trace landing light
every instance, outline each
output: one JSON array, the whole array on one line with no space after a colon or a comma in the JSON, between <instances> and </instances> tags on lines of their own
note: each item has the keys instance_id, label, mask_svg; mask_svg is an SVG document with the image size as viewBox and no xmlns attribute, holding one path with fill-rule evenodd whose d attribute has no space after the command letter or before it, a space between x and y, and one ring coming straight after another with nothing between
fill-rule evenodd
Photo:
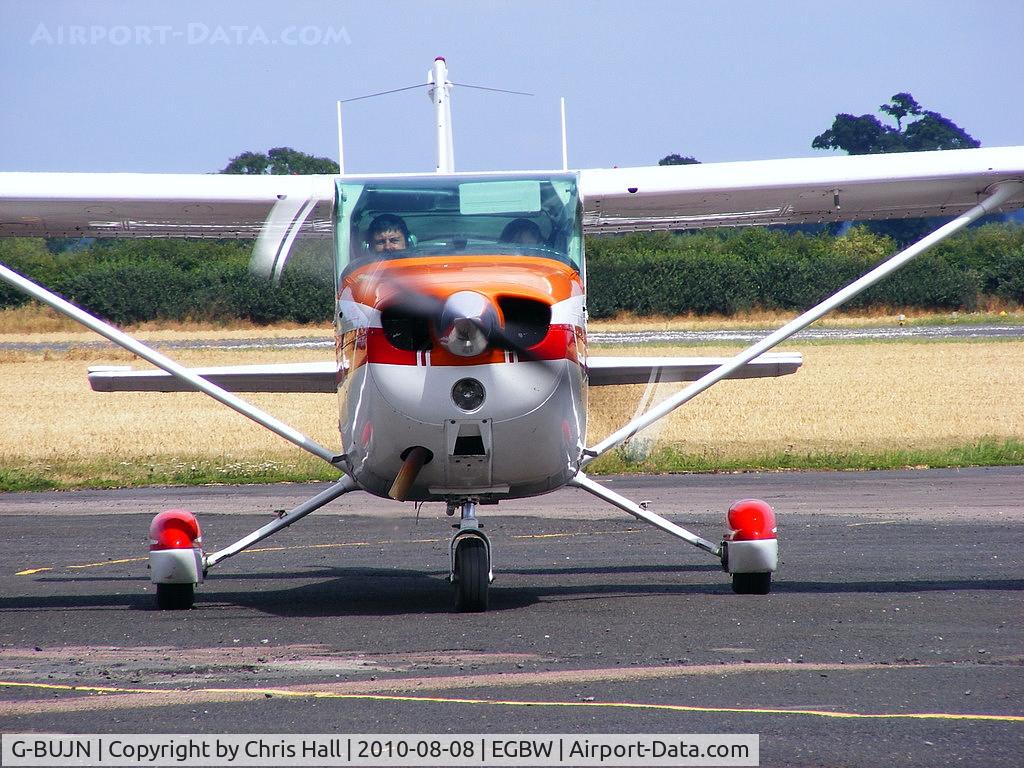
<instances>
[{"instance_id":1,"label":"landing light","mask_svg":"<svg viewBox=\"0 0 1024 768\"><path fill-rule=\"evenodd\" d=\"M465 378L458 381L453 385L452 392L452 400L457 407L467 412L476 410L483 404L486 394L484 386L478 380L471 378Z\"/></svg>"}]
</instances>

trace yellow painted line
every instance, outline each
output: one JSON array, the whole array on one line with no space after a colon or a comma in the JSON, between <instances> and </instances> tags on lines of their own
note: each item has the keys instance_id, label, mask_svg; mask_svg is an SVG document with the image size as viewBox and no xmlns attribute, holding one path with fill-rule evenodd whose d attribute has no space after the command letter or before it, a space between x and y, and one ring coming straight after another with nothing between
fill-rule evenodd
<instances>
[{"instance_id":1,"label":"yellow painted line","mask_svg":"<svg viewBox=\"0 0 1024 768\"><path fill-rule=\"evenodd\" d=\"M567 532L540 534L531 534L513 535L508 538L512 539L541 539L562 538L584 536L591 536L626 533L637 533L644 529L629 529L612 531L574 532Z\"/></svg>"},{"instance_id":2,"label":"yellow painted line","mask_svg":"<svg viewBox=\"0 0 1024 768\"><path fill-rule=\"evenodd\" d=\"M116 564L121 564L133 562L139 562L148 560L148 556L125 558L93 563L73 565L65 566L70 569L81 569L99 567Z\"/></svg>"},{"instance_id":3,"label":"yellow painted line","mask_svg":"<svg viewBox=\"0 0 1024 768\"><path fill-rule=\"evenodd\" d=\"M337 543L306 545L268 547L254 548L243 550L241 554L252 553L250 554L277 552L292 550L311 549L328 549L354 547L370 546L373 542L346 542L342 543ZM386 544L392 542L377 542L377 544Z\"/></svg>"},{"instance_id":4,"label":"yellow painted line","mask_svg":"<svg viewBox=\"0 0 1024 768\"><path fill-rule=\"evenodd\" d=\"M52 567L41 567L20 571L15 573L16 576L21 576L32 575L37 573L50 571L55 569Z\"/></svg>"},{"instance_id":5,"label":"yellow painted line","mask_svg":"<svg viewBox=\"0 0 1024 768\"><path fill-rule=\"evenodd\" d=\"M78 691L92 693L137 693L141 694L164 693L181 693L185 691L176 689L131 689L97 686L77 686L61 684L32 683L9 681L0 681L0 687L28 688L61 691Z\"/></svg>"},{"instance_id":6,"label":"yellow painted line","mask_svg":"<svg viewBox=\"0 0 1024 768\"><path fill-rule=\"evenodd\" d=\"M866 713L805 709L721 707L630 702L514 700L341 693L326 691L299 691L270 688L219 688L153 689L88 686L0 681L0 687L12 687L105 694L158 694L171 695L222 694L301 698L420 703L433 703L519 707L596 708L720 714L800 715L838 719L889 720L907 719L920 720L985 721L1024 723L1024 716L1004 714L923 712Z\"/></svg>"},{"instance_id":7,"label":"yellow painted line","mask_svg":"<svg viewBox=\"0 0 1024 768\"><path fill-rule=\"evenodd\" d=\"M115 565L128 562L141 562L148 559L147 557L124 557L119 560L104 560L101 562L88 562L77 565L65 565L61 566L51 565L44 568L30 568L27 570L19 570L13 575L30 575L48 570L54 570L58 567L73 568L100 568L104 565Z\"/></svg>"},{"instance_id":8,"label":"yellow painted line","mask_svg":"<svg viewBox=\"0 0 1024 768\"><path fill-rule=\"evenodd\" d=\"M429 544L444 542L448 539L440 537L408 540L382 540L374 542L365 541L253 548L244 551L239 554L254 554L301 550L333 549L357 547L390 545L398 543ZM16 572L14 576L28 576L60 569L85 569L102 567L111 565L147 561L149 556L141 556L90 563L40 567L27 569ZM511 539L538 539L604 535L615 533L637 533L642 529L628 529L624 531L576 532L541 534L527 534L510 536Z\"/></svg>"}]
</instances>

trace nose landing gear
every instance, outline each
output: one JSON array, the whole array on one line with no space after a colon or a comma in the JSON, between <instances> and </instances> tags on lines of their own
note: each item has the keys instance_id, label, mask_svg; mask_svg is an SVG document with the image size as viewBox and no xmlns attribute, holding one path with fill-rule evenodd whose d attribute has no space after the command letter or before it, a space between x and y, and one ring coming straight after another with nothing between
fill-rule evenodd
<instances>
[{"instance_id":1,"label":"nose landing gear","mask_svg":"<svg viewBox=\"0 0 1024 768\"><path fill-rule=\"evenodd\" d=\"M451 542L451 566L450 579L455 589L455 609L460 612L481 612L487 610L489 599L489 585L493 578L491 566L491 545L476 516L476 501L464 500L461 504L461 517L458 529ZM453 513L456 504L450 501L449 508Z\"/></svg>"}]
</instances>

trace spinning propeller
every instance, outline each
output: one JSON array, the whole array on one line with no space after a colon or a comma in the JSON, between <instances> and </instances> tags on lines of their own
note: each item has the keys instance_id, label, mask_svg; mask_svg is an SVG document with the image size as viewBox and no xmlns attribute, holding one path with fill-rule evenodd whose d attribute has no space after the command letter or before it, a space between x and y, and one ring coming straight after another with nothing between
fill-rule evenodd
<instances>
[{"instance_id":1,"label":"spinning propeller","mask_svg":"<svg viewBox=\"0 0 1024 768\"><path fill-rule=\"evenodd\" d=\"M383 311L390 316L419 320L425 327L434 329L438 342L451 353L460 357L476 357L491 347L512 350L522 361L533 361L539 358L529 350L540 340L535 333L516 331L506 313L501 313L489 297L481 293L470 290L456 291L443 299L425 292L405 279L389 276L383 279L390 289L391 296L382 303ZM501 314L506 315L505 325L501 320Z\"/></svg>"}]
</instances>

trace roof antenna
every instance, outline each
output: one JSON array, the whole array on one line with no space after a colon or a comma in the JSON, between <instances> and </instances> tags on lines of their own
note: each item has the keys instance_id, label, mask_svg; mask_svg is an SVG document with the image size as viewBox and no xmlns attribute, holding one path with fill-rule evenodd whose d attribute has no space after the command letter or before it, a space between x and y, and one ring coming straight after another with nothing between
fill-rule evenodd
<instances>
[{"instance_id":1,"label":"roof antenna","mask_svg":"<svg viewBox=\"0 0 1024 768\"><path fill-rule=\"evenodd\" d=\"M454 158L453 139L451 119L451 89L453 85L447 78L447 66L444 57L439 56L435 58L432 70L427 74L427 83L432 86L427 92L435 108L435 115L437 158L436 173L454 173Z\"/></svg>"},{"instance_id":2,"label":"roof antenna","mask_svg":"<svg viewBox=\"0 0 1024 768\"><path fill-rule=\"evenodd\" d=\"M565 97L560 97L561 119L561 138L562 160L562 171L568 171L567 141L565 103Z\"/></svg>"},{"instance_id":3,"label":"roof antenna","mask_svg":"<svg viewBox=\"0 0 1024 768\"><path fill-rule=\"evenodd\" d=\"M343 136L342 125L342 115L341 100L336 101L337 121L338 156L339 174L345 174L344 163Z\"/></svg>"},{"instance_id":4,"label":"roof antenna","mask_svg":"<svg viewBox=\"0 0 1024 768\"><path fill-rule=\"evenodd\" d=\"M462 88L500 93L530 96L535 95L526 92L461 83L454 83L448 80L447 64L444 58L439 56L435 60L432 68L427 74L426 84L410 85L337 101L339 156L340 173L344 173L341 119L341 104L416 89L426 88L428 96L435 107L436 139L437 158L436 173L454 173L454 155L451 110L451 89L457 85Z\"/></svg>"}]
</instances>

